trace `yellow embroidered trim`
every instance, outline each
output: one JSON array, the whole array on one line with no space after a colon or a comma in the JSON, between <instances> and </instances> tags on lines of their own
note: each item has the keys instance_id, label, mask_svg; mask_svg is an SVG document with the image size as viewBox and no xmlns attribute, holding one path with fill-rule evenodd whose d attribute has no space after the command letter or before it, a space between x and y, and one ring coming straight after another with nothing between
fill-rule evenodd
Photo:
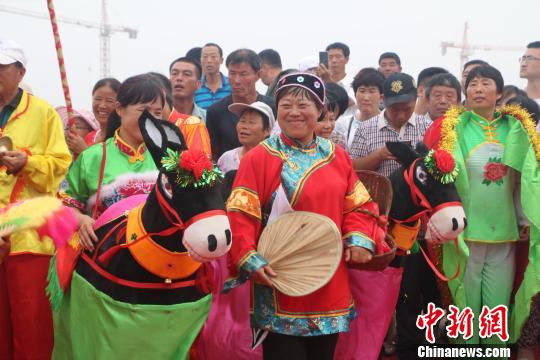
<instances>
[{"instance_id":1,"label":"yellow embroidered trim","mask_svg":"<svg viewBox=\"0 0 540 360\"><path fill-rule=\"evenodd\" d=\"M334 158L335 150L335 146L331 141L330 143L331 149L330 147L329 155L325 158L320 160L312 165L304 174L300 179L296 188L295 192L294 192L290 202L292 206L296 205L296 201L297 202L304 185L310 176L317 170L323 166L327 164Z\"/></svg>"},{"instance_id":2,"label":"yellow embroidered trim","mask_svg":"<svg viewBox=\"0 0 540 360\"><path fill-rule=\"evenodd\" d=\"M115 143L120 150L128 156L128 160L130 163L134 163L138 161L144 162L144 150L145 152L144 144L140 145L136 151L131 145L130 145L123 140L119 135L119 129L116 129L114 137Z\"/></svg>"},{"instance_id":3,"label":"yellow embroidered trim","mask_svg":"<svg viewBox=\"0 0 540 360\"><path fill-rule=\"evenodd\" d=\"M288 312L282 309L280 305L278 297L274 289L275 309L274 314L281 317L296 318L314 318L330 316L343 316L349 314L351 310L354 306L354 301L351 300L348 307L344 309L339 309L331 311L323 312L308 312L296 313Z\"/></svg>"},{"instance_id":4,"label":"yellow embroidered trim","mask_svg":"<svg viewBox=\"0 0 540 360\"><path fill-rule=\"evenodd\" d=\"M370 241L374 243L374 240L369 236L359 231L352 231L347 233L342 236L342 239L346 239L354 235L358 235L369 240Z\"/></svg>"},{"instance_id":5,"label":"yellow embroidered trim","mask_svg":"<svg viewBox=\"0 0 540 360\"><path fill-rule=\"evenodd\" d=\"M344 203L344 213L348 213L352 211L361 206L367 202L371 200L371 198L367 190L361 181L356 181L352 192L346 195Z\"/></svg>"},{"instance_id":6,"label":"yellow embroidered trim","mask_svg":"<svg viewBox=\"0 0 540 360\"><path fill-rule=\"evenodd\" d=\"M227 211L238 211L250 215L254 217L260 221L262 218L260 201L258 195L255 191L245 188L241 187L237 187L232 190L230 197L227 202Z\"/></svg>"},{"instance_id":7,"label":"yellow embroidered trim","mask_svg":"<svg viewBox=\"0 0 540 360\"><path fill-rule=\"evenodd\" d=\"M490 142L486 141L486 142L481 143L474 146L464 158L465 161L469 161L468 160L477 150L479 148L487 144L492 144L497 145L502 147L503 145L498 142Z\"/></svg>"},{"instance_id":8,"label":"yellow embroidered trim","mask_svg":"<svg viewBox=\"0 0 540 360\"><path fill-rule=\"evenodd\" d=\"M249 258L256 254L256 252L255 250L251 250L244 254L240 259L237 264L237 268L239 272L240 270L245 263L249 260Z\"/></svg>"},{"instance_id":9,"label":"yellow embroidered trim","mask_svg":"<svg viewBox=\"0 0 540 360\"><path fill-rule=\"evenodd\" d=\"M261 144L270 154L279 158L284 162L285 162L293 169L297 170L299 169L298 165L293 162L290 161L283 151L279 150L277 150L269 146L269 144L262 142Z\"/></svg>"},{"instance_id":10,"label":"yellow embroidered trim","mask_svg":"<svg viewBox=\"0 0 540 360\"><path fill-rule=\"evenodd\" d=\"M269 146L270 145L266 142L264 141L259 144L268 151L271 155L282 158L281 156L282 152L280 152Z\"/></svg>"},{"instance_id":11,"label":"yellow embroidered trim","mask_svg":"<svg viewBox=\"0 0 540 360\"><path fill-rule=\"evenodd\" d=\"M472 117L471 118L472 121L480 127L481 127L484 132L485 132L486 140L489 142L499 143L500 142L497 138L496 128L496 124L497 120L500 120L502 116L500 115L496 118L491 121L488 121L485 119L480 115L473 111L474 114L480 117L485 121L486 121L487 125L483 124Z\"/></svg>"}]
</instances>

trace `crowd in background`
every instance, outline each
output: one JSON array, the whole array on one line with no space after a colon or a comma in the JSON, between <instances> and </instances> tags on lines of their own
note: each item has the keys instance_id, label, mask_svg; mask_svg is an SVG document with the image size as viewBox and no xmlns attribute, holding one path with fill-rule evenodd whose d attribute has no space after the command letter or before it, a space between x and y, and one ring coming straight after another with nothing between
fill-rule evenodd
<instances>
[{"instance_id":1,"label":"crowd in background","mask_svg":"<svg viewBox=\"0 0 540 360\"><path fill-rule=\"evenodd\" d=\"M78 107L69 120L66 107L52 108L36 94L31 95L19 86L27 69L23 49L14 42L2 40L0 50L0 133L12 137L19 146L1 155L3 170L0 174L0 209L15 201L45 194L61 197L65 204L78 210L80 242L83 247L91 251L97 239L92 227L97 217L111 205L131 195L149 194L158 171L147 153L136 121L145 109L156 118L168 120L180 128L190 148L198 148L214 160L225 175L238 169L245 155L270 136L281 134L276 105L276 92L282 80L295 73L313 74L325 83L325 92L315 130L316 136L330 140L350 157L354 169L373 170L387 177L401 165L384 144L390 141L405 142L413 147L423 139L429 127L452 107L460 105L469 110L489 96L482 90L470 91L483 86L478 78L494 80L497 108L509 104L519 104L528 111L540 132L540 40L527 45L516 69L527 84L524 89L503 83L499 72L483 60L473 60L464 64L461 74L453 74L444 68L431 66L422 70L416 78L402 72L402 59L395 52L384 52L370 68L352 69L347 65L352 55L348 45L338 42L330 44L321 55L303 58L296 69L283 69L279 52L271 48L257 53L249 49L239 49L226 54L218 44L210 43L189 50L185 55L173 60L166 75L152 72L136 75L122 81L112 78L98 80L92 90L91 112ZM40 349L27 345L41 343L45 348L52 347L52 340L43 330L38 334L17 328L18 322L51 324L50 315L42 311L47 301L43 292L49 257L55 252L51 243L38 241L35 234L23 233L10 239L10 256L0 269L0 339L17 339L9 345L14 353L23 343L25 348ZM412 303L406 299L424 291L412 275L431 271L426 266L409 270L410 263L395 265L405 269L396 305L398 355L405 360L423 334L399 323L410 324L425 308L427 300ZM265 94L259 93L255 87L259 80L268 87ZM24 118L31 118L32 127L22 126ZM384 348L391 349L391 338ZM223 63L227 73L220 72ZM7 247L5 238L0 245Z\"/></svg>"}]
</instances>

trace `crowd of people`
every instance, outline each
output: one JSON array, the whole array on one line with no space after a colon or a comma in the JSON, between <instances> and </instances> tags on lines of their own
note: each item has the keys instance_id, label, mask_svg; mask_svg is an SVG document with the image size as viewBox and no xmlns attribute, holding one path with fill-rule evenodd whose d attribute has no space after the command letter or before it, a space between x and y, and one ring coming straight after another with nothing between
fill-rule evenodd
<instances>
[{"instance_id":1,"label":"crowd of people","mask_svg":"<svg viewBox=\"0 0 540 360\"><path fill-rule=\"evenodd\" d=\"M426 67L416 79L402 71L400 56L392 52L382 53L374 67L357 70L347 66L351 53L348 45L337 42L327 46L328 63L321 63L319 57L302 58L297 69L284 69L278 51L239 49L225 55L221 47L213 42L193 49L170 63L168 76L152 72L132 76L122 82L114 78L100 79L93 88L91 110L74 109L71 120L65 106L55 108L21 85L28 65L22 46L12 40L0 40L0 137L10 137L14 147L0 151L0 209L18 201L46 195L57 197L77 211L79 244L91 252L98 240L93 226L99 216L112 205L133 195L150 194L159 172L146 147L137 121L144 111L178 126L189 148L201 150L216 163L230 186L224 193L233 238L227 266L216 267L227 273L214 288L235 293L244 282L252 279L252 293L240 292L251 304L251 327L263 331L262 356L266 359L333 359L340 333L347 332L356 316L366 316L380 322L379 312L389 313L380 341L354 355L355 359L374 359L384 352L382 337L394 328L398 359L417 359L417 346L426 343L425 333L415 325L430 303L447 307L439 281L418 250L404 253L378 274L377 285L388 290L380 306L367 309L355 308L349 284L349 271L374 275L366 270L349 270L347 265L368 263L375 254L376 221L365 212L379 212L354 170L372 170L388 178L402 165L386 145L389 141L404 143L413 148L421 141L430 149L441 149L453 155L457 173L454 180L469 223L459 239L459 248L442 246L443 271L452 275L458 263L462 273L442 286L451 292L451 302L461 308L470 307L476 316L474 337L464 340L467 344L515 344L521 359L532 359L540 340L539 277L537 259L540 219L540 182L538 168L540 160L540 41L528 43L516 69L527 82L525 89L505 84L501 72L481 59L466 62L460 75L439 67ZM0 239L0 359L49 359L54 345L52 315L45 292L49 262L55 251L51 238L43 239L32 229ZM331 219L341 231L345 251L336 273L323 288L312 294L295 298L274 289L270 279L276 275L266 259L257 252L258 239L269 218L288 210L316 212ZM484 306L495 308L501 304L513 309L516 320L510 341L478 337L478 318ZM259 79L269 88L263 95L255 88ZM417 243L424 249L430 248L421 231ZM217 295L213 306L222 306ZM224 62L227 74L220 72Z\"/></svg>"}]
</instances>

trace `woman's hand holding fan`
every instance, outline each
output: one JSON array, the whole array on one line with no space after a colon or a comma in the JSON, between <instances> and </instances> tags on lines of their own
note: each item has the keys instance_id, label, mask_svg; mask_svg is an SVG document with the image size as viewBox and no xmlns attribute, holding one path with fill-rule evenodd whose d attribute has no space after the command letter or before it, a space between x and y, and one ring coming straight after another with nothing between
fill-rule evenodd
<instances>
[{"instance_id":1,"label":"woman's hand holding fan","mask_svg":"<svg viewBox=\"0 0 540 360\"><path fill-rule=\"evenodd\" d=\"M274 286L270 278L276 277L277 275L272 268L268 265L259 269L253 273L253 279L255 282L265 286L271 287L275 287Z\"/></svg>"}]
</instances>

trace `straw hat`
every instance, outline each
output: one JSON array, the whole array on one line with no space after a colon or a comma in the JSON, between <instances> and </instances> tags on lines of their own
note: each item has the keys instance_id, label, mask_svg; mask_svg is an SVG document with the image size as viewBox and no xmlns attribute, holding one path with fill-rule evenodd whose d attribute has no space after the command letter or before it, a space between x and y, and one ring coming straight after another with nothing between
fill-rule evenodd
<instances>
[{"instance_id":1,"label":"straw hat","mask_svg":"<svg viewBox=\"0 0 540 360\"><path fill-rule=\"evenodd\" d=\"M257 251L267 260L278 276L269 278L275 287L281 292L290 296L304 296L314 292L326 285L333 276L338 267L342 257L342 243L340 231L332 220L324 216L310 212L296 211L282 215L265 228L260 238Z\"/></svg>"}]
</instances>

